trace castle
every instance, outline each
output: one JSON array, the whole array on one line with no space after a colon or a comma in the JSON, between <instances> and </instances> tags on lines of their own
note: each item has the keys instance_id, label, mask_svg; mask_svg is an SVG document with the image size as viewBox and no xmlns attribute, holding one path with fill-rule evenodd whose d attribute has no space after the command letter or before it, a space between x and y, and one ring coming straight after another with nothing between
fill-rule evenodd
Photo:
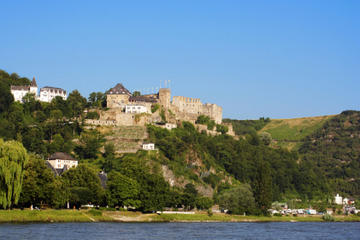
<instances>
[{"instance_id":1,"label":"castle","mask_svg":"<svg viewBox=\"0 0 360 240\"><path fill-rule=\"evenodd\" d=\"M183 120L193 122L201 115L204 115L208 116L218 124L222 124L222 108L215 104L210 104L208 103L204 104L197 98L191 98L180 96L174 96L171 100L171 92L169 88L161 88L158 93L138 96L133 96L122 84L118 84L107 92L107 108L114 110L116 109L120 112L137 114L144 113L152 113L151 108L157 104L163 108L170 121Z\"/></svg>"},{"instance_id":2,"label":"castle","mask_svg":"<svg viewBox=\"0 0 360 240\"><path fill-rule=\"evenodd\" d=\"M38 95L38 87L35 78L35 76L32 80L30 85L24 86L11 86L11 92L14 97L14 101L22 102L25 95L29 93L34 94L36 99L38 99L43 102L51 102L55 97L59 96L65 100L66 100L66 91L60 88L49 87L47 86L40 89L40 95Z\"/></svg>"}]
</instances>

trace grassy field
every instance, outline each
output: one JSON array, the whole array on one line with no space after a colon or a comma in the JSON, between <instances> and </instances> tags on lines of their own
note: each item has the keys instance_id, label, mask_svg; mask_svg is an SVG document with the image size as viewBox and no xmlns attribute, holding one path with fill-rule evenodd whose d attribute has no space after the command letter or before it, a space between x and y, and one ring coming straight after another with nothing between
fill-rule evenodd
<instances>
[{"instance_id":1,"label":"grassy field","mask_svg":"<svg viewBox=\"0 0 360 240\"><path fill-rule=\"evenodd\" d=\"M210 216L206 213L199 213L187 215L183 214L143 214L139 212L102 211L96 210L43 210L39 211L35 210L0 210L0 223L14 223L37 222L323 222L322 216L290 216L274 217L252 216L231 215L225 214L214 214ZM335 221L360 221L360 216L335 216Z\"/></svg>"},{"instance_id":2,"label":"grassy field","mask_svg":"<svg viewBox=\"0 0 360 240\"><path fill-rule=\"evenodd\" d=\"M259 133L266 132L270 133L273 139L273 146L279 146L287 148L290 150L295 149L301 144L301 140L318 129L328 120L335 115L328 115L330 116L310 117L305 118L285 119L275 119L270 121L264 128L259 131Z\"/></svg>"},{"instance_id":3,"label":"grassy field","mask_svg":"<svg viewBox=\"0 0 360 240\"><path fill-rule=\"evenodd\" d=\"M17 223L26 222L85 222L108 221L112 221L113 219L104 215L99 211L92 211L64 210L32 210L34 211L28 210L0 210L0 223L11 222Z\"/></svg>"}]
</instances>

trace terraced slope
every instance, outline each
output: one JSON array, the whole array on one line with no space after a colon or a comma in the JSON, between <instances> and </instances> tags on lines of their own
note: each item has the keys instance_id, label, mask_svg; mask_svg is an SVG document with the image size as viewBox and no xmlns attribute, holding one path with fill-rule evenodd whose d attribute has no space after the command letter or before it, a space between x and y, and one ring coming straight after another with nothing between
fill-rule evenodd
<instances>
[{"instance_id":1,"label":"terraced slope","mask_svg":"<svg viewBox=\"0 0 360 240\"><path fill-rule=\"evenodd\" d=\"M288 119L274 119L269 122L266 126L257 132L259 133L266 132L271 134L272 140L273 138L272 145L274 147L282 147L286 148L290 150L297 150L303 141L305 137L306 137L313 133L318 129L322 127L326 121L332 118L337 115L330 115L328 116L311 117Z\"/></svg>"},{"instance_id":2,"label":"terraced slope","mask_svg":"<svg viewBox=\"0 0 360 240\"><path fill-rule=\"evenodd\" d=\"M143 140L147 138L147 134L146 127L142 126L104 126L97 128L101 133L105 135L106 142L112 142L115 147L115 151L118 153L133 153L140 149L143 142Z\"/></svg>"}]
</instances>

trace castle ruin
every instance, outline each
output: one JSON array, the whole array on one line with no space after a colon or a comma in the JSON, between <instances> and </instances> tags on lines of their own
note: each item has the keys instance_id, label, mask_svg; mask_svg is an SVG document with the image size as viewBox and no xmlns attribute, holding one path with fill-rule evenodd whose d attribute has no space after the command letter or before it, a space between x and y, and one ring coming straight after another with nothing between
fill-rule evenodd
<instances>
[{"instance_id":1,"label":"castle ruin","mask_svg":"<svg viewBox=\"0 0 360 240\"><path fill-rule=\"evenodd\" d=\"M171 100L171 90L168 88L161 88L158 93L145 95L133 96L130 91L127 89L120 83L106 92L108 111L100 111L100 120L87 120L88 123L94 125L123 125L127 126L138 125L144 125L148 123L154 123L163 122L164 120L159 111L153 113L151 108L157 105L161 106L163 112L166 116L166 122L172 123L176 123L179 121L188 121L195 123L199 115L204 115L208 116L218 124L222 124L222 108L215 104L203 103L197 98L191 98L180 96L174 96ZM138 118L140 114L142 117Z\"/></svg>"}]
</instances>

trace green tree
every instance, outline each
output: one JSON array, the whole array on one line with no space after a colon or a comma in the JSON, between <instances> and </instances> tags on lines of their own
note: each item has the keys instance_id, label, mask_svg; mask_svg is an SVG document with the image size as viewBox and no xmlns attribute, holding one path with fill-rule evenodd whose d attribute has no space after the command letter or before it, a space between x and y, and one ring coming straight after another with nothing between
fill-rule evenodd
<instances>
[{"instance_id":1,"label":"green tree","mask_svg":"<svg viewBox=\"0 0 360 240\"><path fill-rule=\"evenodd\" d=\"M132 95L132 96L137 97L137 96L141 96L141 95L140 91L134 91Z\"/></svg>"},{"instance_id":2,"label":"green tree","mask_svg":"<svg viewBox=\"0 0 360 240\"><path fill-rule=\"evenodd\" d=\"M75 151L81 158L90 159L95 159L99 153L99 149L103 146L104 141L104 137L99 132L95 130L90 130L92 131L84 132L82 133L80 139L80 145L79 145L75 147Z\"/></svg>"},{"instance_id":3,"label":"green tree","mask_svg":"<svg viewBox=\"0 0 360 240\"><path fill-rule=\"evenodd\" d=\"M78 207L83 204L91 203L95 203L100 204L103 200L104 194L104 190L101 185L100 179L97 174L96 170L87 165L81 164L76 167L77 168L72 168L65 172L62 176L65 181L69 187L68 188L70 192L70 203Z\"/></svg>"},{"instance_id":4,"label":"green tree","mask_svg":"<svg viewBox=\"0 0 360 240\"><path fill-rule=\"evenodd\" d=\"M271 134L267 132L263 132L259 134L259 137L262 142L266 145L270 145L270 144L272 140Z\"/></svg>"},{"instance_id":5,"label":"green tree","mask_svg":"<svg viewBox=\"0 0 360 240\"><path fill-rule=\"evenodd\" d=\"M205 210L210 209L213 205L214 204L213 200L207 197L198 197L196 200L196 208L200 210Z\"/></svg>"},{"instance_id":6,"label":"green tree","mask_svg":"<svg viewBox=\"0 0 360 240\"><path fill-rule=\"evenodd\" d=\"M44 160L37 157L38 156L30 155L29 161L25 168L24 173L24 177L22 190L21 195L19 202L22 206L38 205L47 204L53 207L57 207L65 205L65 200L60 198L59 190L64 196L64 191L61 191L61 182L56 179L53 172L46 165Z\"/></svg>"},{"instance_id":7,"label":"green tree","mask_svg":"<svg viewBox=\"0 0 360 240\"><path fill-rule=\"evenodd\" d=\"M113 171L108 175L107 186L107 201L110 206L131 206L137 208L140 206L139 195L140 191L140 187L138 183L134 180L119 173Z\"/></svg>"},{"instance_id":8,"label":"green tree","mask_svg":"<svg viewBox=\"0 0 360 240\"><path fill-rule=\"evenodd\" d=\"M3 112L8 111L9 108L11 104L14 100L13 96L10 91L9 87L2 81L0 81L0 113Z\"/></svg>"},{"instance_id":9,"label":"green tree","mask_svg":"<svg viewBox=\"0 0 360 240\"><path fill-rule=\"evenodd\" d=\"M22 188L23 177L24 173L24 168L29 158L27 153L25 149L20 142L13 141L9 141L5 142L0 138L0 205L5 209L10 207L18 202Z\"/></svg>"},{"instance_id":10,"label":"green tree","mask_svg":"<svg viewBox=\"0 0 360 240\"><path fill-rule=\"evenodd\" d=\"M253 195L250 185L246 184L241 184L241 185L231 189L223 191L218 197L219 201L219 206L224 209L229 209L230 213L237 214L241 214L245 213L248 214L254 212L255 202Z\"/></svg>"},{"instance_id":11,"label":"green tree","mask_svg":"<svg viewBox=\"0 0 360 240\"><path fill-rule=\"evenodd\" d=\"M258 209L262 214L266 215L268 214L268 210L271 206L272 200L272 183L271 170L269 166L269 163L264 161L262 157L263 156L256 156L257 158L257 168L255 174L255 178L253 182L254 197L255 197L256 204Z\"/></svg>"},{"instance_id":12,"label":"green tree","mask_svg":"<svg viewBox=\"0 0 360 240\"><path fill-rule=\"evenodd\" d=\"M75 118L81 116L86 106L87 102L86 98L82 97L78 90L73 90L69 95L67 99L67 101L70 111L70 117Z\"/></svg>"}]
</instances>

